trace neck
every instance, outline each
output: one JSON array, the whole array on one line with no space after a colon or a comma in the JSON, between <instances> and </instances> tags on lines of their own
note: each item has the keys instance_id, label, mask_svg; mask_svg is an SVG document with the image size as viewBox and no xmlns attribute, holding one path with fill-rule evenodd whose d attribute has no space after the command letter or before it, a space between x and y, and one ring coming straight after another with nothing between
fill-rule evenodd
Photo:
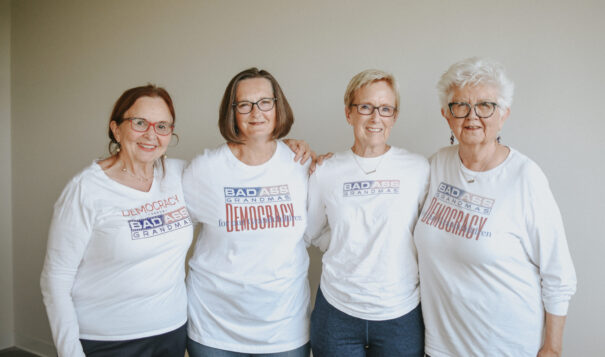
<instances>
[{"instance_id":1,"label":"neck","mask_svg":"<svg viewBox=\"0 0 605 357\"><path fill-rule=\"evenodd\" d=\"M468 145L460 144L458 150L461 161L465 167L471 170L480 172L489 170L497 166L505 160L508 154L509 150L508 148L494 141L493 143L478 145Z\"/></svg>"},{"instance_id":2,"label":"neck","mask_svg":"<svg viewBox=\"0 0 605 357\"><path fill-rule=\"evenodd\" d=\"M125 171L137 177L146 178L153 176L154 162L141 162L133 160L125 154L120 153L116 159L116 163L122 171Z\"/></svg>"},{"instance_id":3,"label":"neck","mask_svg":"<svg viewBox=\"0 0 605 357\"><path fill-rule=\"evenodd\" d=\"M373 146L368 145L364 145L356 141L351 149L356 155L363 157L376 157L381 155L387 152L390 148L390 146L386 144L377 145Z\"/></svg>"},{"instance_id":4,"label":"neck","mask_svg":"<svg viewBox=\"0 0 605 357\"><path fill-rule=\"evenodd\" d=\"M242 144L229 143L228 145L232 152L239 160L248 165L254 166L255 165L260 165L268 161L272 157L276 150L277 144L277 140L272 140L268 141L247 141Z\"/></svg>"}]
</instances>

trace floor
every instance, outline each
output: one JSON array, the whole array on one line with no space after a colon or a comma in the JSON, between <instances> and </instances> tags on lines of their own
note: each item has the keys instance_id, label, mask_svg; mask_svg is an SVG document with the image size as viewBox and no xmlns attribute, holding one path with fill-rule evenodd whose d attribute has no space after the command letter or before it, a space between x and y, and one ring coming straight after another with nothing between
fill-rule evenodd
<instances>
[{"instance_id":1,"label":"floor","mask_svg":"<svg viewBox=\"0 0 605 357\"><path fill-rule=\"evenodd\" d=\"M39 357L38 355L27 352L14 347L11 348L5 349L0 350L0 357Z\"/></svg>"}]
</instances>

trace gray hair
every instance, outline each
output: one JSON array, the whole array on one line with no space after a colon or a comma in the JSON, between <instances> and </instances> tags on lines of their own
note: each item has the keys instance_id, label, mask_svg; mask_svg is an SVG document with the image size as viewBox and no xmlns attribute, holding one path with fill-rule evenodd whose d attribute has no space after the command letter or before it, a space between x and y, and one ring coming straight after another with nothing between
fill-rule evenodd
<instances>
[{"instance_id":1,"label":"gray hair","mask_svg":"<svg viewBox=\"0 0 605 357\"><path fill-rule=\"evenodd\" d=\"M350 81L347 87L344 97L344 103L346 107L350 107L353 103L355 92L368 84L379 81L386 81L390 86L396 97L395 107L398 109L400 104L399 86L394 76L391 74L381 70L373 69L369 69L361 72L354 76Z\"/></svg>"},{"instance_id":2,"label":"gray hair","mask_svg":"<svg viewBox=\"0 0 605 357\"><path fill-rule=\"evenodd\" d=\"M442 108L446 108L452 97L454 89L463 87L467 85L491 85L496 87L499 92L498 104L501 110L510 108L512 103L514 88L514 83L506 76L503 65L491 59L476 57L472 57L455 63L442 75L437 85L438 94Z\"/></svg>"}]
</instances>

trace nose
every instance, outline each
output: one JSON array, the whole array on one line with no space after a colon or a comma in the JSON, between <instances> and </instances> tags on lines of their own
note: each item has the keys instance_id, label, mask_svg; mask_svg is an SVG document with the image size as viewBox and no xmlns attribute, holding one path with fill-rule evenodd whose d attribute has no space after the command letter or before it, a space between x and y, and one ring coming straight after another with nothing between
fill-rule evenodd
<instances>
[{"instance_id":1,"label":"nose","mask_svg":"<svg viewBox=\"0 0 605 357\"><path fill-rule=\"evenodd\" d=\"M149 126L145 132L144 131L144 136L150 138L154 138L157 134L155 131L155 126L153 125L149 125Z\"/></svg>"},{"instance_id":2,"label":"nose","mask_svg":"<svg viewBox=\"0 0 605 357\"><path fill-rule=\"evenodd\" d=\"M471 106L469 113L466 118L466 119L470 120L471 119L481 119L477 116L476 112L476 108L473 106Z\"/></svg>"}]
</instances>

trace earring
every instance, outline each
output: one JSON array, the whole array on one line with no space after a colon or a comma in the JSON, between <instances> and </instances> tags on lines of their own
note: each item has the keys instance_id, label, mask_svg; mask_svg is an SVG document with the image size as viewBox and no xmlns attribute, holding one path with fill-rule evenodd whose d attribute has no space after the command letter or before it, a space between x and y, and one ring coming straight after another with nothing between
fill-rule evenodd
<instances>
[{"instance_id":1,"label":"earring","mask_svg":"<svg viewBox=\"0 0 605 357\"><path fill-rule=\"evenodd\" d=\"M500 144L501 142L501 137L499 134L497 138L497 143Z\"/></svg>"},{"instance_id":2,"label":"earring","mask_svg":"<svg viewBox=\"0 0 605 357\"><path fill-rule=\"evenodd\" d=\"M116 142L117 147L116 149L116 153L119 153L121 150L121 144L118 142Z\"/></svg>"},{"instance_id":3,"label":"earring","mask_svg":"<svg viewBox=\"0 0 605 357\"><path fill-rule=\"evenodd\" d=\"M453 134L453 131L450 136L450 145L453 145L455 140L455 138Z\"/></svg>"}]
</instances>

